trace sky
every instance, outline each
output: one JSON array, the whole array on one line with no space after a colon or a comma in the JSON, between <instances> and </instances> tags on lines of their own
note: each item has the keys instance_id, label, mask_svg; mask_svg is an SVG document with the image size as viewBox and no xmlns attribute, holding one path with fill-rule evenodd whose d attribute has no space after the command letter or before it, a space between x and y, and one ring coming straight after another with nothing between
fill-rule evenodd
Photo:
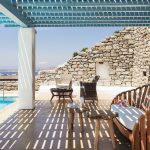
<instances>
[{"instance_id":1,"label":"sky","mask_svg":"<svg viewBox=\"0 0 150 150\"><path fill-rule=\"evenodd\" d=\"M116 31L120 30L123 28L115 27L98 27L100 28L88 27L76 27L78 28L73 27L67 28L69 27L65 28L36 28L37 32L36 37L36 67L39 68L44 68L55 67L63 64L72 57L73 52L80 51L81 49L86 47L89 48L93 47L96 43L98 43L102 41L106 38L112 35L113 32ZM0 69L17 69L18 63L18 34L19 28L8 28L0 26Z\"/></svg>"}]
</instances>

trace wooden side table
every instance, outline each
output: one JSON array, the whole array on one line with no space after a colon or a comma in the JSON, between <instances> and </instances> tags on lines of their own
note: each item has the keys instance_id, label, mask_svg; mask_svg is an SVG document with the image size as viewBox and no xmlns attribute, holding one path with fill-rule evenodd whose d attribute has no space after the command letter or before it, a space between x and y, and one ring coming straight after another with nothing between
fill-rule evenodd
<instances>
[{"instance_id":1,"label":"wooden side table","mask_svg":"<svg viewBox=\"0 0 150 150\"><path fill-rule=\"evenodd\" d=\"M89 110L85 107L81 107L79 104L72 102L74 103L68 103L66 107L66 108L68 111L68 126L69 132L72 131L73 131L74 119L75 112L77 112L79 115L80 127L80 131L83 132L83 118L82 113L87 111Z\"/></svg>"},{"instance_id":2,"label":"wooden side table","mask_svg":"<svg viewBox=\"0 0 150 150\"><path fill-rule=\"evenodd\" d=\"M109 127L110 136L112 141L113 149L117 148L116 147L114 135L113 120L114 117L117 117L117 114L113 113L111 110L107 110L103 111L104 110L98 110L100 111L95 112L97 111L92 112L88 112L88 117L92 119L95 119L96 120L95 125L95 133L94 146L94 150L99 150L99 143L100 135L99 137L100 125L100 120L107 120Z\"/></svg>"}]
</instances>

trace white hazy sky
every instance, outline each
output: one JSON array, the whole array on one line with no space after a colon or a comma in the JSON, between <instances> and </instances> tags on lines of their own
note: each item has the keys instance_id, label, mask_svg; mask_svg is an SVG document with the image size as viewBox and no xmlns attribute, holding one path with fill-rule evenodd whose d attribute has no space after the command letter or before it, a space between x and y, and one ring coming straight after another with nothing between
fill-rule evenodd
<instances>
[{"instance_id":1,"label":"white hazy sky","mask_svg":"<svg viewBox=\"0 0 150 150\"><path fill-rule=\"evenodd\" d=\"M90 27L83 28L76 27L78 28L69 27L71 28L37 28L36 41L36 65L38 68L41 67L50 67L60 65L67 61L68 59L72 57L73 52L78 51L85 47L89 47L88 48L92 47L97 43L104 40L105 38L110 36L113 32L117 30L121 30L123 28L111 27L113 28L108 27L104 27L104 28L100 27L98 28ZM18 32L19 28L11 28L1 27L0 25L0 69L17 69L18 63L18 53L17 55L18 47Z\"/></svg>"}]
</instances>

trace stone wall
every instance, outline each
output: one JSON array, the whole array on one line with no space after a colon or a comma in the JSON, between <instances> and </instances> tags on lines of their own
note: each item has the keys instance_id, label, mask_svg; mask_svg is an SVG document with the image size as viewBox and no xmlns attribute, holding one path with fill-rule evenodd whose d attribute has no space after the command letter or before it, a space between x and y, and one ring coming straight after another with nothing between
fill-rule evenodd
<instances>
[{"instance_id":1,"label":"stone wall","mask_svg":"<svg viewBox=\"0 0 150 150\"><path fill-rule=\"evenodd\" d=\"M5 91L17 91L18 89L18 82L14 81L5 81L4 83L4 87L3 86L3 82L0 82L0 89L2 92L3 89L3 87Z\"/></svg>"},{"instance_id":2,"label":"stone wall","mask_svg":"<svg viewBox=\"0 0 150 150\"><path fill-rule=\"evenodd\" d=\"M133 73L132 84L136 86L137 85L141 85L150 82L150 28L137 28L137 30L134 30L134 38L135 42L134 47L134 56ZM144 74L145 72L145 76ZM149 81L148 80L149 78Z\"/></svg>"},{"instance_id":3,"label":"stone wall","mask_svg":"<svg viewBox=\"0 0 150 150\"><path fill-rule=\"evenodd\" d=\"M146 27L141 27L133 28L126 28L120 31L116 31L113 35L106 39L102 42L97 44L91 49L85 52L80 52L76 57L72 58L62 67L60 67L52 71L42 71L37 78L37 84L36 88L38 89L39 86L44 83L49 83L55 80L55 78L61 74L69 73L73 75L73 81L91 81L96 74L96 63L107 63L109 66L109 79L100 79L98 82L99 85L115 86L119 85L120 86L139 86L148 83L149 70L150 62L150 28ZM146 76L144 76L145 74L146 72Z\"/></svg>"}]
</instances>

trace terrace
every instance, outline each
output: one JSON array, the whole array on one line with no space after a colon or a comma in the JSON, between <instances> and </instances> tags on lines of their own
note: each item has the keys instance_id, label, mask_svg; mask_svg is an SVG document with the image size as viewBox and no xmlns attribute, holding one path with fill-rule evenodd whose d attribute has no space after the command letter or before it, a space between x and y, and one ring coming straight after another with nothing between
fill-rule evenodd
<instances>
[{"instance_id":1,"label":"terrace","mask_svg":"<svg viewBox=\"0 0 150 150\"><path fill-rule=\"evenodd\" d=\"M59 103L57 98L54 98L51 104L49 100L51 96L49 93L43 93L41 92L36 94L35 109L33 110L19 110L16 112L1 125L0 130L0 149L15 149L13 150L20 149L59 149L64 150L79 149L77 150L83 149L87 149L92 150L94 146L94 140L95 134L94 132L95 124L94 120L88 119L84 113L84 117L83 115L84 121L84 132L82 133L80 132L79 119L77 115L75 117L74 131L70 134L69 134L67 126L67 112L65 108L66 101L61 100ZM106 121L101 121L100 134L100 142L99 140L100 149L112 149L112 145L108 129L108 125ZM126 150L131 148L130 142L119 132L117 128L115 128L115 137L116 141L117 149ZM109 108L111 101L110 97L113 95L109 95L109 97L102 97L105 99L99 101L99 107L105 109ZM86 105L90 108L97 109L97 106L87 102ZM74 97L74 101L78 101L78 97Z\"/></svg>"},{"instance_id":2,"label":"terrace","mask_svg":"<svg viewBox=\"0 0 150 150\"><path fill-rule=\"evenodd\" d=\"M78 123L79 119L76 115L74 132L72 134L68 134L67 130L67 113L65 110L65 100L58 103L57 99L50 103L49 98L39 94L35 97L35 47L36 27L114 27L118 26L129 27L137 27L150 26L150 2L141 0L125 0L127 1L119 0L97 0L89 1L83 0L81 1L77 0L73 1L67 0L64 1L54 0L0 0L0 25L7 27L19 27L19 34L18 38L19 48L18 56L19 54L18 83L18 91L19 95L18 99L19 110L15 113L0 126L0 149L70 149L93 149L94 133L94 121L90 120L84 115L84 130L83 134L80 133ZM100 149L112 149L111 141L108 132L108 124L103 120L101 127L100 138L101 136L100 145ZM117 129L115 129L115 138L117 142L117 149L131 149L130 143L121 135ZM107 100L100 99L98 104L100 108L109 108L112 99L107 98ZM87 103L87 107L97 107L97 106ZM79 101L78 98L73 101Z\"/></svg>"}]
</instances>

